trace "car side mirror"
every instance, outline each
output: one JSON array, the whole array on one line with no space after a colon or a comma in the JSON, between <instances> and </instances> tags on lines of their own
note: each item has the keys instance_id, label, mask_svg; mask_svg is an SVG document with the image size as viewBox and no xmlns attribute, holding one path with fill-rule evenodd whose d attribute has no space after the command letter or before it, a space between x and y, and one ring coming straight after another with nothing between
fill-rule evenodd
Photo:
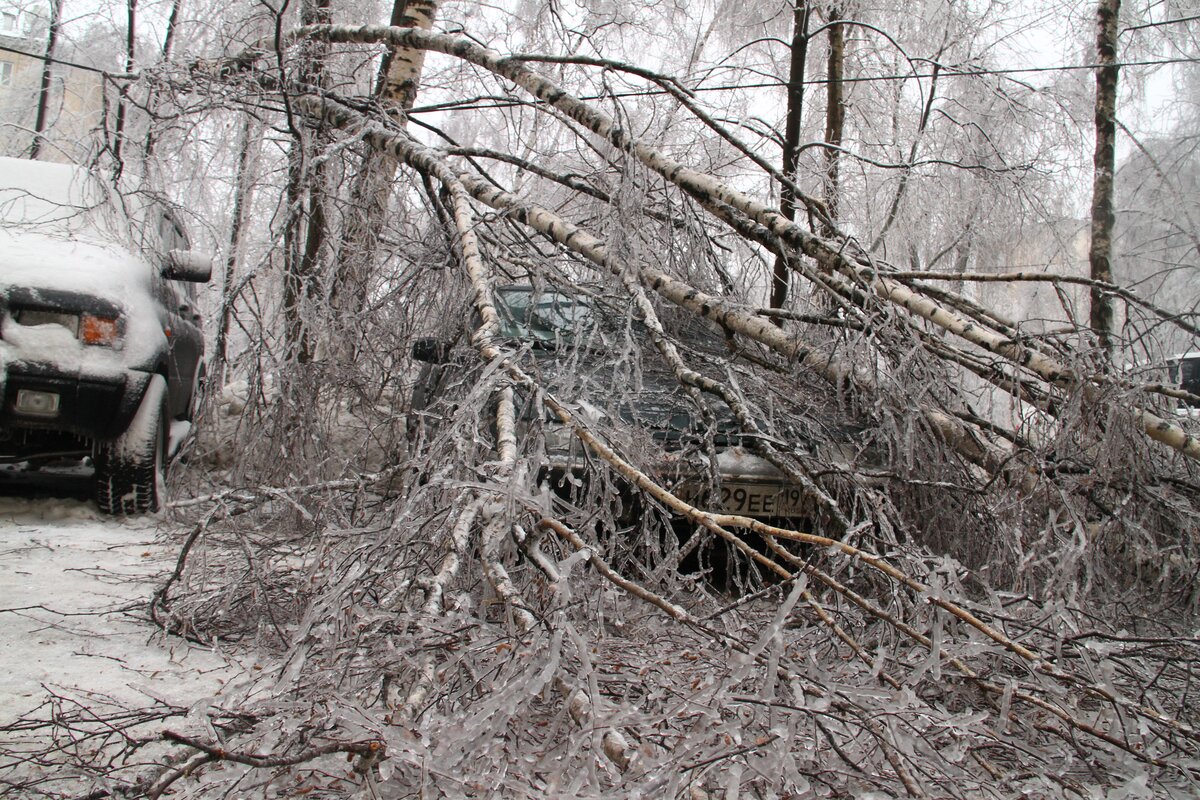
<instances>
[{"instance_id":1,"label":"car side mirror","mask_svg":"<svg viewBox=\"0 0 1200 800\"><path fill-rule=\"evenodd\" d=\"M448 361L449 351L449 344L435 338L421 338L414 341L412 348L412 356L414 360L434 364L440 364Z\"/></svg>"},{"instance_id":2,"label":"car side mirror","mask_svg":"<svg viewBox=\"0 0 1200 800\"><path fill-rule=\"evenodd\" d=\"M167 279L201 283L206 283L211 279L213 257L209 254L197 251L175 249L168 252L161 273Z\"/></svg>"}]
</instances>

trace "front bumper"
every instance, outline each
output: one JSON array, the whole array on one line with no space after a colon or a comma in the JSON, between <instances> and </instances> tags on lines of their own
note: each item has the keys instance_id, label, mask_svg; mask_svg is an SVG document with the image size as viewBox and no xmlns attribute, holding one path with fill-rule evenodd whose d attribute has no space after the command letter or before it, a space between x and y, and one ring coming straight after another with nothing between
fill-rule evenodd
<instances>
[{"instance_id":1,"label":"front bumper","mask_svg":"<svg viewBox=\"0 0 1200 800\"><path fill-rule=\"evenodd\" d=\"M92 442L114 440L128 427L150 374L134 371L115 376L64 375L50 368L33 365L11 365L1 378L3 403L0 407L0 457L9 460L74 450L90 450ZM47 401L34 406L30 398Z\"/></svg>"},{"instance_id":2,"label":"front bumper","mask_svg":"<svg viewBox=\"0 0 1200 800\"><path fill-rule=\"evenodd\" d=\"M648 475L685 501L703 510L766 519L791 519L807 515L811 510L802 490L791 484L775 466L741 446L724 447L716 452L716 482L707 457L700 455L688 460L672 453L645 471ZM586 454L583 444L564 426L547 425L545 429L547 460L545 467L548 475L582 475L591 456Z\"/></svg>"}]
</instances>

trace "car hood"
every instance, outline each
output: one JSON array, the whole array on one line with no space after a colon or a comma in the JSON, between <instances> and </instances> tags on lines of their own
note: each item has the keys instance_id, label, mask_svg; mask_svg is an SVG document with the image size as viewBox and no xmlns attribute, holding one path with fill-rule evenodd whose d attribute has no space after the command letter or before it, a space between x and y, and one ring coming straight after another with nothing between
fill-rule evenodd
<instances>
[{"instance_id":1,"label":"car hood","mask_svg":"<svg viewBox=\"0 0 1200 800\"><path fill-rule=\"evenodd\" d=\"M677 450L701 443L710 433L717 448L732 446L743 442L740 429L730 410L716 398L704 394L703 399L707 407L709 427L705 427L704 415L670 371L659 365L643 365L638 369L627 368L607 354L581 350L567 352L536 350L531 353L536 371L544 386L563 400L581 399L615 425L632 427L646 432L664 449Z\"/></svg>"},{"instance_id":2,"label":"car hood","mask_svg":"<svg viewBox=\"0 0 1200 800\"><path fill-rule=\"evenodd\" d=\"M149 295L151 284L151 266L114 236L110 238L98 231L70 238L40 230L0 229L0 286L17 286L83 293L117 302L136 293Z\"/></svg>"},{"instance_id":3,"label":"car hood","mask_svg":"<svg viewBox=\"0 0 1200 800\"><path fill-rule=\"evenodd\" d=\"M4 311L0 339L0 360L51 363L60 368L74 370L90 367L101 373L143 364L161 350L165 334L152 293L152 265L125 244L99 230L66 238L59 234L28 228L0 229L0 311ZM8 311L22 304L77 312L105 306L120 310L125 332L119 349L87 347L73 340L66 329L56 325L21 326Z\"/></svg>"}]
</instances>

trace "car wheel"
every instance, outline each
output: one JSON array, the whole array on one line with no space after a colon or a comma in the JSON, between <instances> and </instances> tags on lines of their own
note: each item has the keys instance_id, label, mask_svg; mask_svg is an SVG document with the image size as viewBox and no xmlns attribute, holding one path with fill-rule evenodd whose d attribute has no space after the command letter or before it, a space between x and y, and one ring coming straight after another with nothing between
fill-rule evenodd
<instances>
[{"instance_id":1,"label":"car wheel","mask_svg":"<svg viewBox=\"0 0 1200 800\"><path fill-rule=\"evenodd\" d=\"M95 459L95 499L102 512L115 515L139 514L158 510L164 498L167 436L166 381L161 375L153 375L150 380L138 410L126 431L113 441L99 446Z\"/></svg>"}]
</instances>

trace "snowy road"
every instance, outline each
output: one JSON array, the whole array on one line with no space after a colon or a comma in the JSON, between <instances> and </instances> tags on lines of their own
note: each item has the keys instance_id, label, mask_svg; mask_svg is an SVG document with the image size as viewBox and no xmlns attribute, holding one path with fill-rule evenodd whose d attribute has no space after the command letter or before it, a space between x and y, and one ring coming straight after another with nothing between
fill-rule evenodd
<instances>
[{"instance_id":1,"label":"snowy road","mask_svg":"<svg viewBox=\"0 0 1200 800\"><path fill-rule=\"evenodd\" d=\"M159 538L154 517L130 521L101 517L90 503L79 500L0 498L0 726L7 725L43 704L49 692L82 700L96 692L125 705L146 706L155 698L182 705L214 693L230 675L225 660L162 634L145 620L145 603L158 578L171 568L173 552L155 539Z\"/></svg>"}]
</instances>

